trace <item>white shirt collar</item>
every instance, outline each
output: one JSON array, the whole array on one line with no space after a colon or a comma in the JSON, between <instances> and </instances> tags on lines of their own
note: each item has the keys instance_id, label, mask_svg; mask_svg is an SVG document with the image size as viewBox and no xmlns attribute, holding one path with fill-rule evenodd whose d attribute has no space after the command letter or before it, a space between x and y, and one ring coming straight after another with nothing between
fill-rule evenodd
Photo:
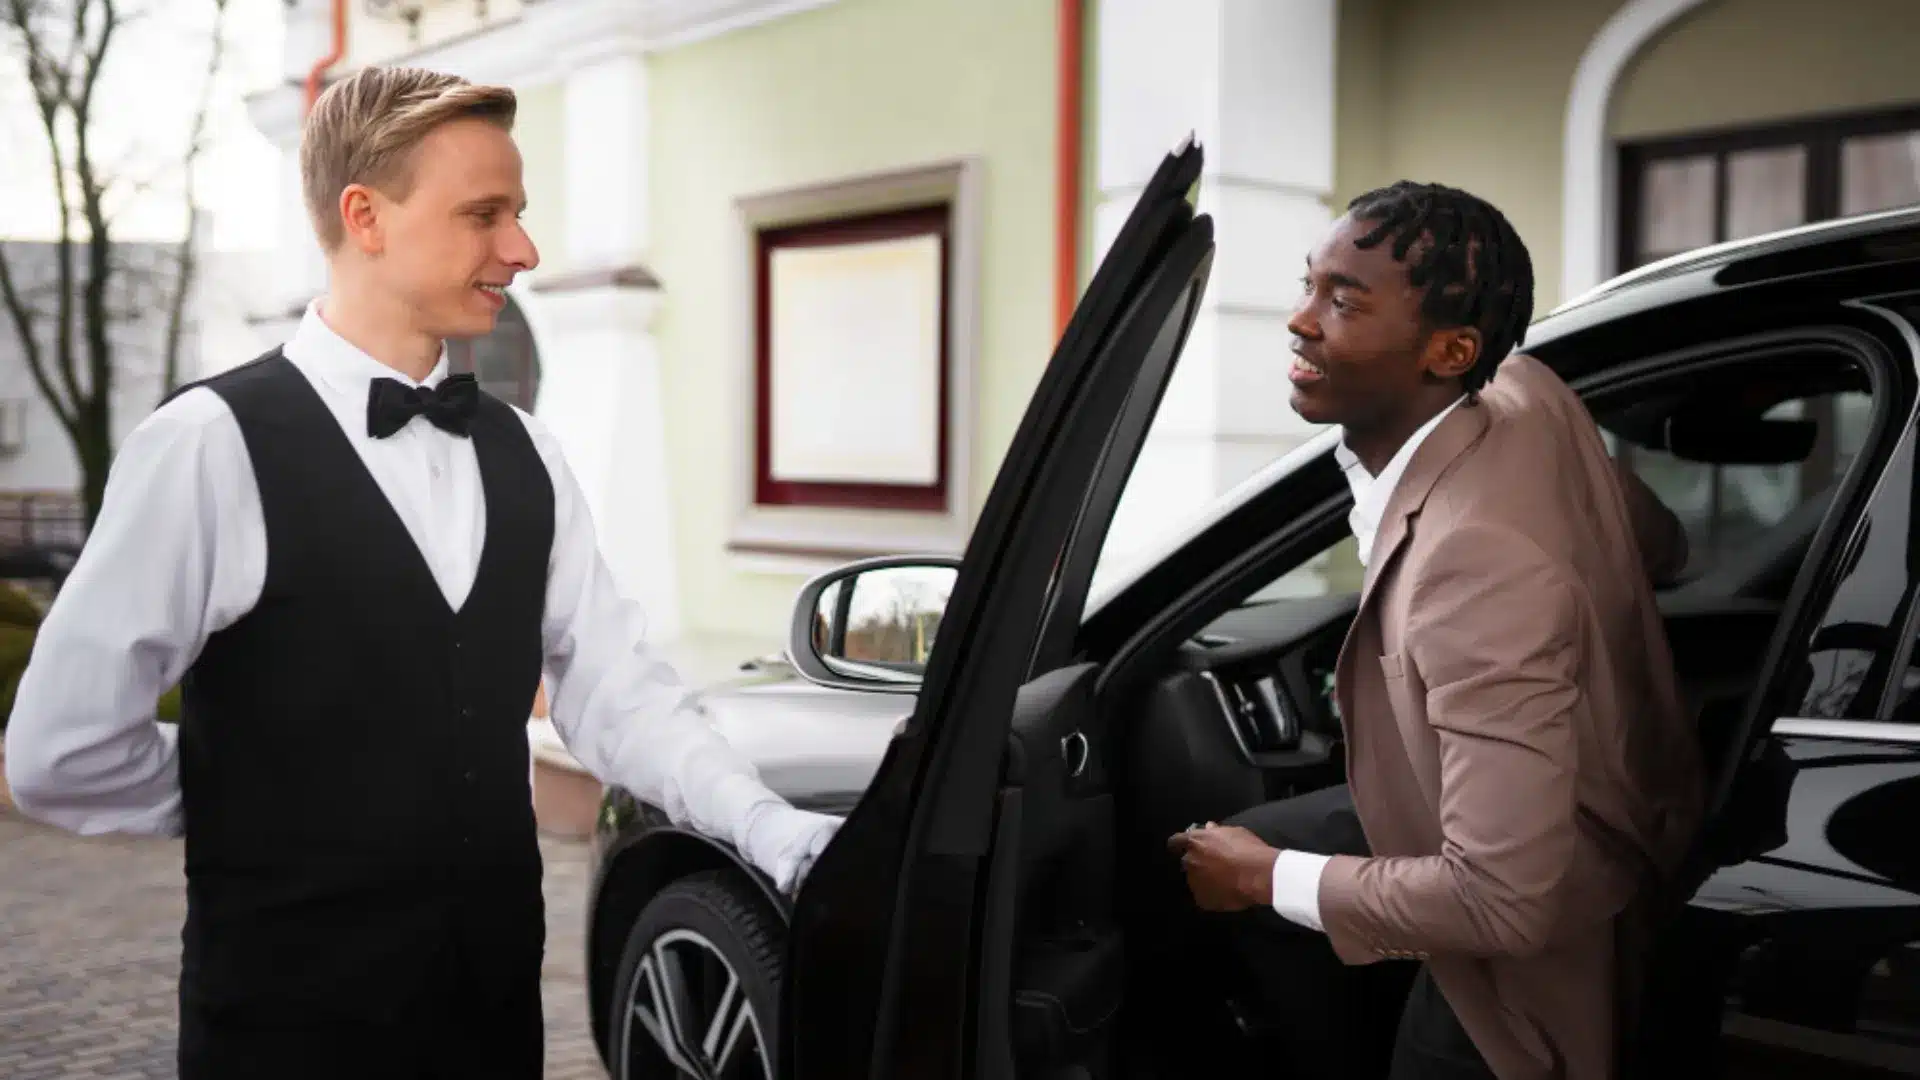
<instances>
[{"instance_id":1,"label":"white shirt collar","mask_svg":"<svg viewBox=\"0 0 1920 1080\"><path fill-rule=\"evenodd\" d=\"M1410 436L1377 477L1371 476L1343 440L1335 448L1336 459L1342 468L1354 498L1354 505L1349 515L1349 522L1357 543L1357 555L1363 566L1367 563L1375 537L1388 503L1406 468L1422 442L1464 399L1464 394L1425 423Z\"/></svg>"},{"instance_id":2,"label":"white shirt collar","mask_svg":"<svg viewBox=\"0 0 1920 1080\"><path fill-rule=\"evenodd\" d=\"M424 380L417 381L396 369L377 360L336 333L320 316L320 298L309 303L297 328L282 350L288 359L339 392L354 395L366 395L368 382L376 378L392 378L409 385L433 387L449 373L447 351L443 342L439 360Z\"/></svg>"}]
</instances>

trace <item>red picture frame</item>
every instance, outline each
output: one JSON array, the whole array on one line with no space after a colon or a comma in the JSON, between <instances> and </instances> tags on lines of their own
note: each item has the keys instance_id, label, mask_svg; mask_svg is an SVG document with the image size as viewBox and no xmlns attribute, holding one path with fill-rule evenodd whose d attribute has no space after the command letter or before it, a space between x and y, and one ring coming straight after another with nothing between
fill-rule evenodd
<instances>
[{"instance_id":1,"label":"red picture frame","mask_svg":"<svg viewBox=\"0 0 1920 1080\"><path fill-rule=\"evenodd\" d=\"M950 481L951 313L952 205L942 202L874 213L760 229L755 236L755 328L754 332L755 448L754 501L759 506L937 512L947 509ZM793 482L774 479L771 466L773 440L771 339L771 267L773 252L785 248L838 245L924 236L938 236L940 251L938 322L938 429L936 435L937 473L931 485Z\"/></svg>"}]
</instances>

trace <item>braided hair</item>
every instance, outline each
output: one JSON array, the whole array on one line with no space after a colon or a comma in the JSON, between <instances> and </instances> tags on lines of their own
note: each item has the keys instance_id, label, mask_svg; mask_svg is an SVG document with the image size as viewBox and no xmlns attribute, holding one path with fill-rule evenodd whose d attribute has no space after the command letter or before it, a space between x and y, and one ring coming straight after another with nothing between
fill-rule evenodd
<instances>
[{"instance_id":1,"label":"braided hair","mask_svg":"<svg viewBox=\"0 0 1920 1080\"><path fill-rule=\"evenodd\" d=\"M1442 185L1402 181L1358 196L1349 203L1348 212L1354 220L1378 223L1355 243L1365 249L1391 239L1394 259L1407 264L1412 286L1427 288L1420 311L1431 327L1475 327L1483 340L1473 367L1462 376L1463 389L1471 396L1487 383L1507 355L1522 342L1532 317L1534 282L1530 255L1522 239L1497 208L1472 194Z\"/></svg>"}]
</instances>

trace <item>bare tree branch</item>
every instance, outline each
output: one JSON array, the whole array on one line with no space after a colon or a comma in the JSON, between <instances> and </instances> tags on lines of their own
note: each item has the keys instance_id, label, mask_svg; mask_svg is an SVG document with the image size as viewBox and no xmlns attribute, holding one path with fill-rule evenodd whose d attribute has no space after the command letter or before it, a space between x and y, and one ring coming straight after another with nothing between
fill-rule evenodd
<instances>
[{"instance_id":1,"label":"bare tree branch","mask_svg":"<svg viewBox=\"0 0 1920 1080\"><path fill-rule=\"evenodd\" d=\"M84 325L89 357L89 407L107 409L113 380L112 344L107 332L106 296L111 272L111 241L91 152L90 137L94 96L105 58L117 28L116 0L98 0L102 14L99 36L87 54L79 96L69 105L76 133L75 168L78 176L83 211L88 227L88 276L82 296ZM76 14L76 32L81 32L82 17ZM82 0L81 7L92 8L92 0Z\"/></svg>"},{"instance_id":2,"label":"bare tree branch","mask_svg":"<svg viewBox=\"0 0 1920 1080\"><path fill-rule=\"evenodd\" d=\"M73 219L68 171L60 131L61 113L70 99L70 69L53 60L43 37L45 24L38 5L29 0L10 0L12 21L27 51L27 66L36 109L48 141L59 224L56 258L58 293L55 320L54 360L75 414L85 399L80 387L74 353L72 299L74 275L72 243ZM90 0L77 0L75 11L77 21Z\"/></svg>"},{"instance_id":3,"label":"bare tree branch","mask_svg":"<svg viewBox=\"0 0 1920 1080\"><path fill-rule=\"evenodd\" d=\"M74 405L63 398L48 375L43 359L33 320L33 312L21 294L13 277L4 244L0 244L0 301L4 302L14 324L31 376L64 429L72 436L76 425Z\"/></svg>"},{"instance_id":4,"label":"bare tree branch","mask_svg":"<svg viewBox=\"0 0 1920 1080\"><path fill-rule=\"evenodd\" d=\"M202 137L187 147L184 152L136 172L129 166L123 165L121 171L111 174L102 174L102 199L110 227L117 222L121 214L133 209L164 184L176 178L182 160L200 160L214 143L211 133L202 133ZM135 156L145 157L144 153Z\"/></svg>"},{"instance_id":5,"label":"bare tree branch","mask_svg":"<svg viewBox=\"0 0 1920 1080\"><path fill-rule=\"evenodd\" d=\"M212 100L212 92L223 60L225 40L225 18L228 0L214 0L214 18L209 61L193 120L183 164L184 203L188 214L187 226L177 248L174 290L169 310L164 353L162 394L170 394L179 386L179 362L187 305L197 268L197 232L200 216L196 198L197 166Z\"/></svg>"},{"instance_id":6,"label":"bare tree branch","mask_svg":"<svg viewBox=\"0 0 1920 1080\"><path fill-rule=\"evenodd\" d=\"M121 351L160 361L170 386L176 379L196 269L192 221L197 167L206 148L214 82L223 57L225 0L213 0L215 35L207 79L182 158L190 232L170 250L140 249L143 258L113 242L111 234L119 195L129 190L125 170L96 159L95 110L110 107L98 97L109 56L131 20L143 17L137 0L0 0L0 47L17 47L24 54L26 83L47 145L58 231L47 266L23 274L0 248L0 296L37 388L68 433L79 461L89 522L97 514L113 454L111 414ZM166 356L153 356L135 326L151 324L163 311L167 319ZM152 182L130 185L135 196Z\"/></svg>"}]
</instances>

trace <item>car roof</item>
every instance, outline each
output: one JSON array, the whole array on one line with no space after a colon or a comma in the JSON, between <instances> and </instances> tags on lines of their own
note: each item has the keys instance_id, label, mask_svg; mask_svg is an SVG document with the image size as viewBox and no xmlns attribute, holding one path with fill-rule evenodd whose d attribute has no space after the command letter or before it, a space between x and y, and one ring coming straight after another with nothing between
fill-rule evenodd
<instances>
[{"instance_id":1,"label":"car roof","mask_svg":"<svg viewBox=\"0 0 1920 1080\"><path fill-rule=\"evenodd\" d=\"M1850 264L1852 252L1849 242L1920 228L1920 204L1838 218L1688 250L1620 274L1555 307L1547 318L1651 282L1698 270L1745 263L1788 252L1800 252L1808 257L1796 272L1840 269Z\"/></svg>"},{"instance_id":2,"label":"car roof","mask_svg":"<svg viewBox=\"0 0 1920 1080\"><path fill-rule=\"evenodd\" d=\"M1888 253L1862 249L1862 243L1904 235L1915 244L1896 248L1894 258L1920 258L1920 204L1825 221L1692 250L1625 272L1562 304L1532 324L1527 335L1531 349L1535 328L1546 329L1563 315L1585 309L1604 299L1619 303L1618 317L1673 302L1674 296L1653 286L1682 276L1739 277L1745 286L1847 268ZM1312 460L1333 452L1340 439L1338 429L1323 429L1212 501L1179 529L1142 548L1123 565L1099 567L1083 616L1090 619L1154 568L1275 483Z\"/></svg>"}]
</instances>

